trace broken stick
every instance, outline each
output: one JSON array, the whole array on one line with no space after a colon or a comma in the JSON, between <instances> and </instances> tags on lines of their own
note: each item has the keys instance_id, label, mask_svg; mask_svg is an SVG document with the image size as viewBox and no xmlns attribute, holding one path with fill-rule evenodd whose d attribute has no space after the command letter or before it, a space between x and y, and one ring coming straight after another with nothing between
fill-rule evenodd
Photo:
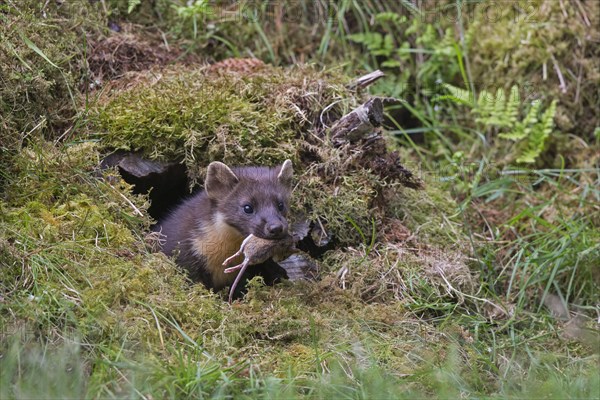
<instances>
[{"instance_id":1,"label":"broken stick","mask_svg":"<svg viewBox=\"0 0 600 400\"><path fill-rule=\"evenodd\" d=\"M367 137L374 132L380 127L384 120L383 113L383 104L381 98L373 98L344 116L333 125L330 131L330 137L333 143L338 146L348 142L354 142Z\"/></svg>"}]
</instances>

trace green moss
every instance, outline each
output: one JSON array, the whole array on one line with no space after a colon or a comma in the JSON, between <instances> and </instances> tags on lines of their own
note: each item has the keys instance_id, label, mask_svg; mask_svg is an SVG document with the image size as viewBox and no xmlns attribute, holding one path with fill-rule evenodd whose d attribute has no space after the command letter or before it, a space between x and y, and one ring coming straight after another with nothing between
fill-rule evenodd
<instances>
[{"instance_id":1,"label":"green moss","mask_svg":"<svg viewBox=\"0 0 600 400\"><path fill-rule=\"evenodd\" d=\"M328 104L342 95L349 96L341 78L318 72L309 68L298 68L285 71L281 69L265 67L261 72L244 76L233 73L225 74L208 73L206 69L195 70L175 69L165 71L150 85L140 85L134 89L116 94L99 107L95 120L103 144L107 147L142 151L148 156L159 159L180 159L193 171L198 164L205 165L216 159L231 163L277 163L295 155L291 143L301 129L317 122L320 106ZM332 111L345 111L339 107Z\"/></svg>"},{"instance_id":2,"label":"green moss","mask_svg":"<svg viewBox=\"0 0 600 400\"><path fill-rule=\"evenodd\" d=\"M57 138L73 125L79 106L77 99L78 87L88 85L84 80L86 35L93 35L102 29L104 22L99 3L41 2L32 0L0 5L0 94L0 114L2 122L0 126L0 178L7 173L3 170L10 165L10 155L14 154L24 142L35 137Z\"/></svg>"},{"instance_id":3,"label":"green moss","mask_svg":"<svg viewBox=\"0 0 600 400\"><path fill-rule=\"evenodd\" d=\"M348 289L357 297L368 303L385 303L400 301L408 310L421 311L431 310L438 311L451 311L463 302L462 295L471 293L474 288L475 276L466 263L466 259L462 254L441 248L413 242L414 247L404 244L377 246L368 253L363 249L340 250L329 252L323 262L323 267L327 274L327 280L331 279L335 285Z\"/></svg>"},{"instance_id":4,"label":"green moss","mask_svg":"<svg viewBox=\"0 0 600 400\"><path fill-rule=\"evenodd\" d=\"M335 165L330 157L327 163L319 165L313 164L309 171L300 177L294 196L294 208L299 212L305 215L312 221L318 221L327 233L344 243L358 243L362 241L370 240L372 226L381 220L382 212L372 206L377 193L375 187L379 179L368 171L348 172L347 176L328 176L327 173L319 172L320 167L329 167L334 171Z\"/></svg>"}]
</instances>

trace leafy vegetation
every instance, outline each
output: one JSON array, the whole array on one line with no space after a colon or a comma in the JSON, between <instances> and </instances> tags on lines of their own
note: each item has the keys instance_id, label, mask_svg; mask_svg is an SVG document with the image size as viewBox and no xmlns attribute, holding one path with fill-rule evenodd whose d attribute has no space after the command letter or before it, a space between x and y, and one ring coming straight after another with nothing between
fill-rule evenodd
<instances>
[{"instance_id":1,"label":"leafy vegetation","mask_svg":"<svg viewBox=\"0 0 600 400\"><path fill-rule=\"evenodd\" d=\"M460 104L465 104L471 107L471 111L477 115L475 122L484 125L483 132L493 131L500 138L518 142L518 147L508 153L516 155L516 163L534 163L543 151L547 139L553 131L558 101L554 100L541 116L541 100L532 101L522 120L518 120L520 110L525 108L519 99L519 88L513 85L508 100L503 89L498 89L495 95L484 90L480 92L477 102L473 100L474 96L472 92L446 84L446 88L453 94L448 98Z\"/></svg>"},{"instance_id":2,"label":"leafy vegetation","mask_svg":"<svg viewBox=\"0 0 600 400\"><path fill-rule=\"evenodd\" d=\"M600 398L599 352L600 164L597 81L599 3L595 2L538 0L499 9L497 3L450 1L416 7L410 1L210 2L116 0L81 4L27 1L0 4L0 102L2 155L0 172L0 398L424 398ZM319 281L264 286L257 277L244 300L228 305L221 296L189 282L169 258L153 251L157 239L149 233L148 198L134 194L115 170L99 171L100 160L113 148L140 151L151 158L184 162L191 178L200 181L207 163L216 159L231 163L273 163L291 157L297 174L294 206L343 242L319 260ZM404 182L390 182L367 165L356 147L335 148L324 141L331 123L370 95L399 97L402 101L387 108L385 146L424 182L422 190L407 189ZM197 63L251 54L273 65L252 64L256 69L230 71ZM380 67L387 76L365 91L355 92L346 87L352 76ZM279 68L304 61L314 65Z\"/></svg>"}]
</instances>

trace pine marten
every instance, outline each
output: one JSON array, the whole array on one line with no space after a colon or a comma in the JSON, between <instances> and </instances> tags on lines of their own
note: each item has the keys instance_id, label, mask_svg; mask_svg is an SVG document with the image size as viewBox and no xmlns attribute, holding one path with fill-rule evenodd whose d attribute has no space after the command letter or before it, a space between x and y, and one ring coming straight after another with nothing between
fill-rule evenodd
<instances>
[{"instance_id":1,"label":"pine marten","mask_svg":"<svg viewBox=\"0 0 600 400\"><path fill-rule=\"evenodd\" d=\"M290 160L286 160L282 165L274 168L262 167L249 167L231 168L220 162L213 162L208 167L204 190L185 201L154 228L165 236L161 251L168 255L178 252L176 263L188 271L192 280L201 282L207 287L217 291L233 283L237 275L224 272L223 262L238 251L244 239L250 234L265 239L282 239L288 235L287 215L292 184L293 168ZM244 258L240 256L235 261L240 264Z\"/></svg>"}]
</instances>

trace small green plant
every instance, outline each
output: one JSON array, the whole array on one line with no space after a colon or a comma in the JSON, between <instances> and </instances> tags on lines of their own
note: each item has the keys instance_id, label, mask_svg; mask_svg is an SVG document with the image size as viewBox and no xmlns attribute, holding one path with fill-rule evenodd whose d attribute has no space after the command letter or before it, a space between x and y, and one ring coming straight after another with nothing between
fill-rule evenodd
<instances>
[{"instance_id":1,"label":"small green plant","mask_svg":"<svg viewBox=\"0 0 600 400\"><path fill-rule=\"evenodd\" d=\"M203 27L199 27L199 21L206 20L206 18L213 15L213 9L209 5L208 0L196 0L192 2L188 2L186 6L179 6L173 5L178 17L183 21L192 20L193 39L197 39L199 33ZM205 34L208 38L212 32L208 29Z\"/></svg>"},{"instance_id":2,"label":"small green plant","mask_svg":"<svg viewBox=\"0 0 600 400\"><path fill-rule=\"evenodd\" d=\"M542 115L538 118L541 106L540 100L535 100L532 104L529 111L523 121L515 123L514 130L508 133L500 134L499 137L517 142L524 143L523 149L516 161L520 163L534 163L543 150L546 140L552 132L554 127L554 117L556 113L557 100L553 100L550 106L544 111Z\"/></svg>"},{"instance_id":3,"label":"small green plant","mask_svg":"<svg viewBox=\"0 0 600 400\"><path fill-rule=\"evenodd\" d=\"M177 12L178 15L185 18L195 18L204 16L212 14L212 9L209 5L209 2L206 0L197 0L192 2L188 2L186 6L173 6ZM134 2L140 0L133 0Z\"/></svg>"},{"instance_id":4,"label":"small green plant","mask_svg":"<svg viewBox=\"0 0 600 400\"><path fill-rule=\"evenodd\" d=\"M412 90L418 87L424 96L431 96L430 88L435 87L438 80L451 80L460 71L456 59L456 42L452 29L444 30L441 38L435 25L422 23L421 18L416 10L402 3L414 17L410 19L398 12L387 11L374 14L370 29L349 35L348 39L353 42L364 46L371 60L368 65L373 69L380 68L389 71L389 75L373 86L372 91L393 97L413 96ZM416 79L413 83L408 79L412 76Z\"/></svg>"},{"instance_id":5,"label":"small green plant","mask_svg":"<svg viewBox=\"0 0 600 400\"><path fill-rule=\"evenodd\" d=\"M504 89L498 89L495 96L489 92L484 90L480 94L476 106L472 111L476 116L475 121L488 126L493 126L501 128L510 128L516 125L521 104L519 96L519 87L513 86L507 100ZM537 112L539 108L539 101L535 101L531 111ZM526 117L523 123L528 122ZM519 138L521 139L525 137L525 136ZM500 137L507 138L503 136Z\"/></svg>"},{"instance_id":6,"label":"small green plant","mask_svg":"<svg viewBox=\"0 0 600 400\"><path fill-rule=\"evenodd\" d=\"M374 19L376 28L380 29L382 33L375 31L369 31L357 33L348 36L348 39L353 42L364 45L372 56L381 57L385 58L379 65L384 68L393 68L402 66L401 60L405 60L408 56L406 50L409 46L406 41L398 46L398 37L397 32L401 32L405 30L406 17L393 12L383 12L376 15Z\"/></svg>"},{"instance_id":7,"label":"small green plant","mask_svg":"<svg viewBox=\"0 0 600 400\"><path fill-rule=\"evenodd\" d=\"M446 88L450 94L439 98L449 99L456 103L468 106L475 117L475 122L479 124L485 132L496 134L498 138L513 141L516 145L514 160L518 163L533 164L543 152L546 141L554 129L554 119L557 108L557 100L553 100L546 110L542 110L542 100L534 100L528 105L520 100L518 86L513 86L507 99L504 89L498 89L495 95L485 90L480 93L476 102L472 92L445 83ZM519 119L519 115L524 115L523 119Z\"/></svg>"}]
</instances>

